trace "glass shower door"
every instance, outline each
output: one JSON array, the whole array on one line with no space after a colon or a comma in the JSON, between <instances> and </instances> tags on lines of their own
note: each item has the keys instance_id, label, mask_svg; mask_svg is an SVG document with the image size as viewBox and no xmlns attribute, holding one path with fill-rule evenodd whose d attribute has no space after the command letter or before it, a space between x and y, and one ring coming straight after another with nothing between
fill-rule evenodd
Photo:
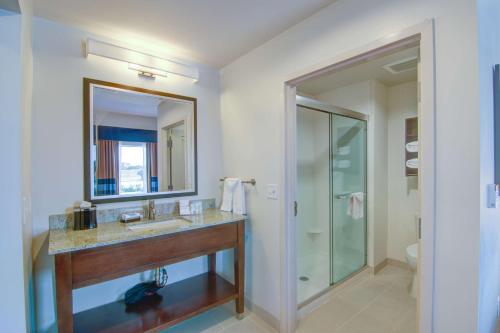
<instances>
[{"instance_id":1,"label":"glass shower door","mask_svg":"<svg viewBox=\"0 0 500 333\"><path fill-rule=\"evenodd\" d=\"M330 114L326 112L315 111L299 106L297 114L297 197L300 204L297 217L297 238L298 304L302 303L327 289L331 284L330 272L331 268L330 247L330 144Z\"/></svg>"},{"instance_id":2,"label":"glass shower door","mask_svg":"<svg viewBox=\"0 0 500 333\"><path fill-rule=\"evenodd\" d=\"M331 206L330 250L331 262L331 285L343 280L366 265L367 242L366 215L366 171L367 158L366 121L333 114L330 121L331 141L331 168L332 172L330 180Z\"/></svg>"},{"instance_id":3,"label":"glass shower door","mask_svg":"<svg viewBox=\"0 0 500 333\"><path fill-rule=\"evenodd\" d=\"M322 293L332 285L345 279L366 265L366 197L366 121L352 118L321 110L298 106L297 119L297 199L300 204L297 217L297 254L298 304L302 304Z\"/></svg>"}]
</instances>

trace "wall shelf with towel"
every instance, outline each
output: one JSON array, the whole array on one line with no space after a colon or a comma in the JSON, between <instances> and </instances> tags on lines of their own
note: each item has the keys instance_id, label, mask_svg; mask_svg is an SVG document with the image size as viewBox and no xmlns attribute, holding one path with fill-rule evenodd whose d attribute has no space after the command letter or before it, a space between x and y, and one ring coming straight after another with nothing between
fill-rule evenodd
<instances>
[{"instance_id":1,"label":"wall shelf with towel","mask_svg":"<svg viewBox=\"0 0 500 333\"><path fill-rule=\"evenodd\" d=\"M256 185L256 181L253 177L252 179L246 180L242 180L242 183L247 184L252 184L250 185L254 186ZM229 177L224 177L219 179L220 181L224 181L224 180Z\"/></svg>"}]
</instances>

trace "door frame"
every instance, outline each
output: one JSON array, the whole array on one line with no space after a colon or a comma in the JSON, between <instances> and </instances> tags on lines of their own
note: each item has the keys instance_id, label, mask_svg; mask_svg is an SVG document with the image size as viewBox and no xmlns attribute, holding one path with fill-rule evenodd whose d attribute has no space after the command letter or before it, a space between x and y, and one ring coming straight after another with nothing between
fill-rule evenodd
<instances>
[{"instance_id":1,"label":"door frame","mask_svg":"<svg viewBox=\"0 0 500 333\"><path fill-rule=\"evenodd\" d=\"M345 53L290 75L284 83L285 112L284 119L285 148L284 165L284 197L282 209L284 214L281 233L283 254L281 258L281 268L283 279L281 290L280 333L294 333L297 321L297 278L296 219L294 215L295 207L297 183L296 152L296 86L309 79L340 70L410 47L420 46L420 60L419 95L421 106L419 117L419 139L420 143L419 160L419 185L421 228L421 242L418 267L419 280L417 312L418 333L431 333L433 325L434 256L434 245L436 193L435 171L436 165L435 151L435 113L436 109L435 96L435 26L433 18L421 23L391 34Z\"/></svg>"}]
</instances>

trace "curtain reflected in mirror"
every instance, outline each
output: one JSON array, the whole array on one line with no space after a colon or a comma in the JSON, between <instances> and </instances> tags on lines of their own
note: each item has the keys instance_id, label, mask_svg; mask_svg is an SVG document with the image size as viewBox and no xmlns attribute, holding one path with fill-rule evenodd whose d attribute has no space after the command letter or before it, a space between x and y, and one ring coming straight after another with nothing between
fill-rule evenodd
<instances>
[{"instance_id":1,"label":"curtain reflected in mirror","mask_svg":"<svg viewBox=\"0 0 500 333\"><path fill-rule=\"evenodd\" d=\"M179 194L196 192L196 112L195 99L163 93L163 95L129 90L89 82L89 120L90 178L90 199L115 198L179 193Z\"/></svg>"}]
</instances>

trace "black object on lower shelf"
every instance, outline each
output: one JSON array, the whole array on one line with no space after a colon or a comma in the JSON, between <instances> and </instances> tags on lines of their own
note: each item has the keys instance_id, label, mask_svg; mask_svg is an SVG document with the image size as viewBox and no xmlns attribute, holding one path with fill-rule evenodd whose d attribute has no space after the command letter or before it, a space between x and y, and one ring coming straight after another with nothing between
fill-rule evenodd
<instances>
[{"instance_id":1,"label":"black object on lower shelf","mask_svg":"<svg viewBox=\"0 0 500 333\"><path fill-rule=\"evenodd\" d=\"M126 291L124 301L127 306L131 305L136 304L145 298L152 297L156 295L157 297L157 292L161 287L157 286L156 282L144 282L136 285L130 289Z\"/></svg>"},{"instance_id":2,"label":"black object on lower shelf","mask_svg":"<svg viewBox=\"0 0 500 333\"><path fill-rule=\"evenodd\" d=\"M122 333L143 332L154 332L174 325L214 307L223 304L236 298L235 286L216 274L210 273L204 273L166 286L158 291L158 296L148 297L128 308L123 300L104 305L74 314L74 333L118 332Z\"/></svg>"}]
</instances>

